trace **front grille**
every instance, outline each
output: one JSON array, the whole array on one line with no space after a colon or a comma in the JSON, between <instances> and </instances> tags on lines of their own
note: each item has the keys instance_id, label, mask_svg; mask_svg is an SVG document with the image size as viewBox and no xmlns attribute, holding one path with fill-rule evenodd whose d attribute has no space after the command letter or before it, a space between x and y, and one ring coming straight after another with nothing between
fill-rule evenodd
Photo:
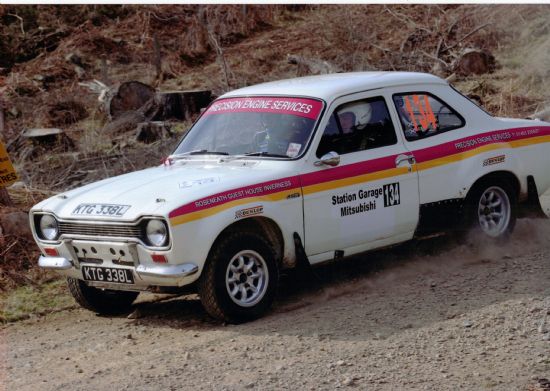
<instances>
[{"instance_id":1,"label":"front grille","mask_svg":"<svg viewBox=\"0 0 550 391\"><path fill-rule=\"evenodd\" d=\"M70 222L59 222L59 227L60 235L75 236L111 237L132 238L142 238L142 227L139 225L111 224L94 224Z\"/></svg>"}]
</instances>

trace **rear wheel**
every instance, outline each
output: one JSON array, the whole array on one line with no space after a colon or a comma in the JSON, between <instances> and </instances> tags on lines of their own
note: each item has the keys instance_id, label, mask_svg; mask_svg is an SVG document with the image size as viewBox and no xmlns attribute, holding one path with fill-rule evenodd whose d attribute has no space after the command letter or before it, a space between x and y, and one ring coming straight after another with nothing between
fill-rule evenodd
<instances>
[{"instance_id":1,"label":"rear wheel","mask_svg":"<svg viewBox=\"0 0 550 391\"><path fill-rule=\"evenodd\" d=\"M467 207L467 213L468 225L477 232L493 239L505 239L511 234L515 226L517 214L517 197L513 187L506 180L494 178L489 180L485 180L475 185L468 196Z\"/></svg>"},{"instance_id":2,"label":"rear wheel","mask_svg":"<svg viewBox=\"0 0 550 391\"><path fill-rule=\"evenodd\" d=\"M97 313L102 314L109 315L126 313L130 311L132 304L140 292L108 290L104 290L89 286L84 282L78 279L71 278L67 278L69 291L77 303L84 308Z\"/></svg>"},{"instance_id":3,"label":"rear wheel","mask_svg":"<svg viewBox=\"0 0 550 391\"><path fill-rule=\"evenodd\" d=\"M210 258L203 271L199 284L199 293L203 306L210 315L218 319L234 323L255 319L264 314L270 307L276 294L278 282L278 267L275 252L271 245L261 236L255 233L241 232L230 234L221 239L211 253Z\"/></svg>"}]
</instances>

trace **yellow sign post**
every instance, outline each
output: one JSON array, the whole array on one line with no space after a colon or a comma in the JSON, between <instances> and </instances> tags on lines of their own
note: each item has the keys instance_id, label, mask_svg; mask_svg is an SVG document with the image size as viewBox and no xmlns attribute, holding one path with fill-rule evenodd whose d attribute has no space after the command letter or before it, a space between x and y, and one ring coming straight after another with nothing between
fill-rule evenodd
<instances>
[{"instance_id":1,"label":"yellow sign post","mask_svg":"<svg viewBox=\"0 0 550 391\"><path fill-rule=\"evenodd\" d=\"M18 180L18 177L14 168L10 160L6 148L0 140L0 188L6 187L12 184Z\"/></svg>"}]
</instances>

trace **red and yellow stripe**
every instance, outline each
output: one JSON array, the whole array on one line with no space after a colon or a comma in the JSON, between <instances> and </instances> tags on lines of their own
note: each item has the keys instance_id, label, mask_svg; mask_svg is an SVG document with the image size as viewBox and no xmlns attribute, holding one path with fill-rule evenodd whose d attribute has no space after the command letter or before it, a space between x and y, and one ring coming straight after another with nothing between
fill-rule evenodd
<instances>
[{"instance_id":1,"label":"red and yellow stripe","mask_svg":"<svg viewBox=\"0 0 550 391\"><path fill-rule=\"evenodd\" d=\"M395 167L395 160L397 154L385 157L291 177L278 179L215 194L184 205L172 211L169 215L171 225L178 225L211 216L228 209L253 202L271 202L283 200L298 191L306 195L339 188L397 176L408 173L408 167ZM439 145L413 151L417 163L415 168L420 171L458 162L489 151L511 148L515 148L550 142L550 127L546 126L537 127L517 128L490 132L468 137Z\"/></svg>"}]
</instances>

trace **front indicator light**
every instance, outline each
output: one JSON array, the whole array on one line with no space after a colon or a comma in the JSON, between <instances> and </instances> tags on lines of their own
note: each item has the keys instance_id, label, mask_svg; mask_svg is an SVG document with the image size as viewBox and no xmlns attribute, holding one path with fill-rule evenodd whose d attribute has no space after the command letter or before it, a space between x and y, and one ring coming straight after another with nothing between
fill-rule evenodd
<instances>
[{"instance_id":1,"label":"front indicator light","mask_svg":"<svg viewBox=\"0 0 550 391\"><path fill-rule=\"evenodd\" d=\"M54 257L59 255L57 249L53 248L44 248L44 253L48 256Z\"/></svg>"},{"instance_id":2,"label":"front indicator light","mask_svg":"<svg viewBox=\"0 0 550 391\"><path fill-rule=\"evenodd\" d=\"M167 260L165 256L161 254L152 254L152 258L153 262L158 263L164 264L167 263Z\"/></svg>"}]
</instances>

